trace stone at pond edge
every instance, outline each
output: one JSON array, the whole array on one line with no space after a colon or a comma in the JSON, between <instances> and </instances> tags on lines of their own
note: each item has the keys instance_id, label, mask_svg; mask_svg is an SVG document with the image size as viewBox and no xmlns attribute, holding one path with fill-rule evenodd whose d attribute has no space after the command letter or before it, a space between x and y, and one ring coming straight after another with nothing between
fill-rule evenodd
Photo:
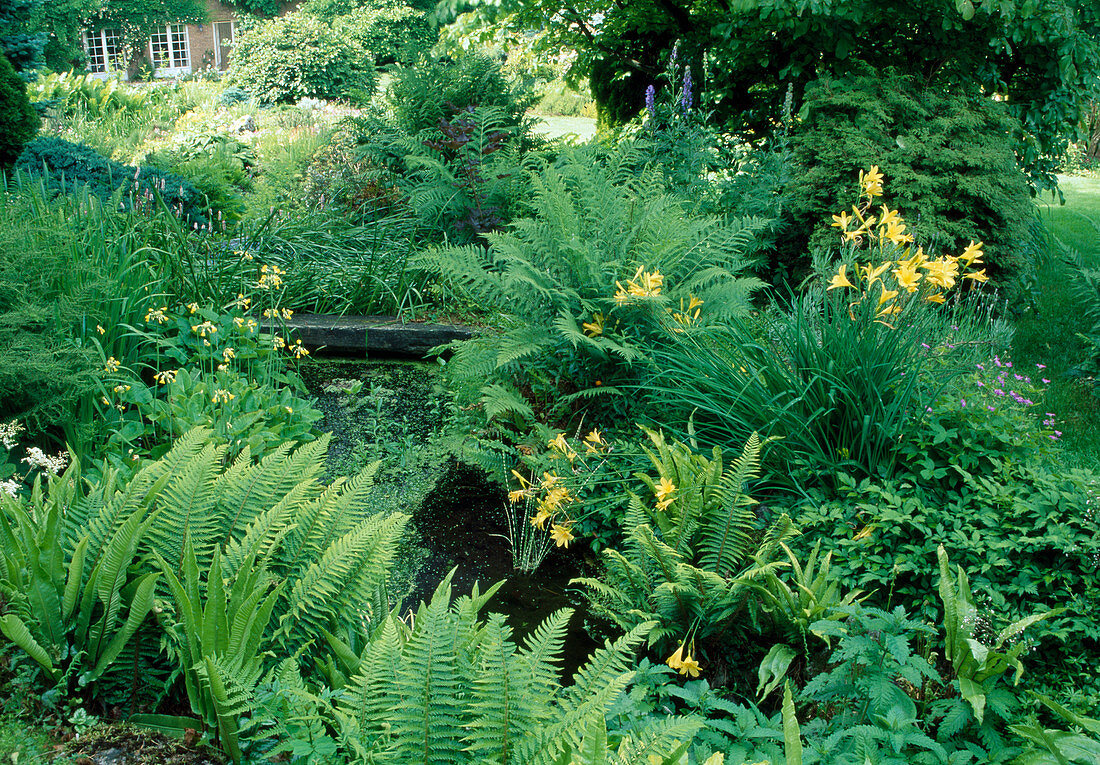
<instances>
[{"instance_id":1,"label":"stone at pond edge","mask_svg":"<svg viewBox=\"0 0 1100 765\"><path fill-rule=\"evenodd\" d=\"M361 356L365 354L417 358L424 358L432 348L456 340L466 340L474 336L475 330L467 326L420 323L401 323L393 316L340 316L309 314L297 314L286 324L310 351L327 355Z\"/></svg>"}]
</instances>

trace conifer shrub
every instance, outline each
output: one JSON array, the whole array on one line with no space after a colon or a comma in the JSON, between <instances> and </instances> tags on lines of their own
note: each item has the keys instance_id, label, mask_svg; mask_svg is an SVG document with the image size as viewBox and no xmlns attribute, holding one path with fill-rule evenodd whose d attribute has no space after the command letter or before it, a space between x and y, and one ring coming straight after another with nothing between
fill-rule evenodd
<instances>
[{"instance_id":1,"label":"conifer shrub","mask_svg":"<svg viewBox=\"0 0 1100 765\"><path fill-rule=\"evenodd\" d=\"M777 256L782 275L797 275L809 267L808 252L814 249L839 249L840 239L829 214L848 207L850 180L863 166L878 165L891 189L898 190L893 202L931 254L959 251L970 241L983 242L991 275L1005 272L1018 263L1028 238L1027 223L1035 216L1026 180L1016 161L1011 137L1021 128L998 103L983 95L947 89L889 71L879 72L868 69L846 78L823 77L808 85L800 114L791 135L792 163L790 178L797 179L784 189L785 226Z\"/></svg>"},{"instance_id":2,"label":"conifer shrub","mask_svg":"<svg viewBox=\"0 0 1100 765\"><path fill-rule=\"evenodd\" d=\"M231 78L261 102L272 103L294 103L303 98L336 99L354 96L361 99L373 93L377 80L372 58L367 51L329 24L309 14L297 12L261 24L243 34L235 45L233 59L229 72Z\"/></svg>"},{"instance_id":3,"label":"conifer shrub","mask_svg":"<svg viewBox=\"0 0 1100 765\"><path fill-rule=\"evenodd\" d=\"M25 84L4 55L0 53L0 170L10 167L18 157L23 147L37 132L40 121L27 96Z\"/></svg>"},{"instance_id":4,"label":"conifer shrub","mask_svg":"<svg viewBox=\"0 0 1100 765\"><path fill-rule=\"evenodd\" d=\"M105 200L121 189L121 204L126 208L156 204L156 194L171 209L191 225L206 225L207 216L202 204L203 197L189 181L175 174L149 166L133 167L110 160L84 144L73 143L54 137L42 137L28 143L16 163L16 169L31 176L45 176L47 185L56 191L85 185L91 193Z\"/></svg>"}]
</instances>

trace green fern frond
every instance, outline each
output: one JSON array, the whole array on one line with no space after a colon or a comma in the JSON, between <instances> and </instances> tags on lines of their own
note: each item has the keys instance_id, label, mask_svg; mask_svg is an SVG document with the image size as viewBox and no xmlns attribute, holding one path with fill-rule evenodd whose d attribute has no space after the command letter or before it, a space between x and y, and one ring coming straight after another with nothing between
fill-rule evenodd
<instances>
[{"instance_id":1,"label":"green fern frond","mask_svg":"<svg viewBox=\"0 0 1100 765\"><path fill-rule=\"evenodd\" d=\"M719 503L704 520L701 536L700 564L709 570L724 576L732 575L748 558L752 551L752 541L751 532L755 518L751 509L752 499L743 492L744 483L758 474L762 444L758 435L754 431L747 441L740 457L735 460L724 473L719 487L716 493Z\"/></svg>"}]
</instances>

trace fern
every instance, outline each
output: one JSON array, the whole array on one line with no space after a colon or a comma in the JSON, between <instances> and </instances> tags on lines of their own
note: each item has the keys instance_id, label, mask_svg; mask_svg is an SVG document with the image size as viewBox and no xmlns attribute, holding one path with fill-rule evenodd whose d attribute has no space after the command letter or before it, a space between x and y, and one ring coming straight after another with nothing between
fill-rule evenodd
<instances>
[{"instance_id":1,"label":"fern","mask_svg":"<svg viewBox=\"0 0 1100 765\"><path fill-rule=\"evenodd\" d=\"M748 480L758 475L760 462L761 442L757 434L753 432L746 443L742 454L723 475L716 493L719 504L710 510L703 526L699 558L701 566L721 575L730 575L740 567L751 552L752 540L750 534L755 518L751 508L753 500L743 493L743 487Z\"/></svg>"}]
</instances>

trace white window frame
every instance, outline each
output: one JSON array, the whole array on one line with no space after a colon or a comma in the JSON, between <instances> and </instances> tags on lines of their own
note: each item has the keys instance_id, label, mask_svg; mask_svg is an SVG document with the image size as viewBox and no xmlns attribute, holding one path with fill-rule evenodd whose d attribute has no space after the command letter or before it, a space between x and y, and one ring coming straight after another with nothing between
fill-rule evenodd
<instances>
[{"instance_id":1,"label":"white window frame","mask_svg":"<svg viewBox=\"0 0 1100 765\"><path fill-rule=\"evenodd\" d=\"M85 29L82 40L87 60L87 71L96 78L106 78L120 75L126 79L126 66L121 45L121 31L117 29L103 29L97 30Z\"/></svg>"},{"instance_id":2,"label":"white window frame","mask_svg":"<svg viewBox=\"0 0 1100 765\"><path fill-rule=\"evenodd\" d=\"M225 24L230 24L230 46L235 43L236 37L236 24L235 20L228 20L224 21L218 21L212 22L214 35L215 66L219 69L223 69L223 63L221 51L221 45L219 45L218 32L218 25Z\"/></svg>"},{"instance_id":3,"label":"white window frame","mask_svg":"<svg viewBox=\"0 0 1100 765\"><path fill-rule=\"evenodd\" d=\"M156 77L171 78L187 74L192 71L190 54L189 33L186 24L170 24L163 27L158 27L149 39L148 47L149 59L153 65ZM161 55L158 61L158 49Z\"/></svg>"}]
</instances>

